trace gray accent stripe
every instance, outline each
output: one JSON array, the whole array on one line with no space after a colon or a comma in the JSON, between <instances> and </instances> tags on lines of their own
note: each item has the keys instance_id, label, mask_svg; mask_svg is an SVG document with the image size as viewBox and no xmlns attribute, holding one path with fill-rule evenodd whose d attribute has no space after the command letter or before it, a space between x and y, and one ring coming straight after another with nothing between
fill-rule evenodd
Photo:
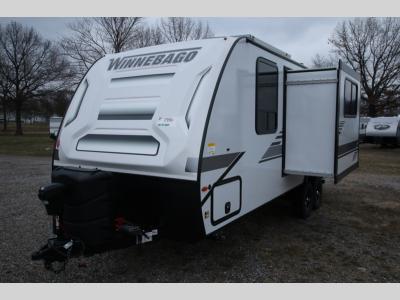
<instances>
[{"instance_id":1,"label":"gray accent stripe","mask_svg":"<svg viewBox=\"0 0 400 300\"><path fill-rule=\"evenodd\" d=\"M282 155L278 155L276 156L268 157L268 158L260 160L259 163L261 163L272 160L278 158L282 157Z\"/></svg>"},{"instance_id":2,"label":"gray accent stripe","mask_svg":"<svg viewBox=\"0 0 400 300\"><path fill-rule=\"evenodd\" d=\"M297 81L287 82L286 84L287 86L292 85L300 85L317 84L323 84L336 83L338 82L337 79L325 79L323 80L309 80Z\"/></svg>"},{"instance_id":3,"label":"gray accent stripe","mask_svg":"<svg viewBox=\"0 0 400 300\"><path fill-rule=\"evenodd\" d=\"M358 140L345 144L341 145L338 148L338 156L339 156L345 153L355 149L358 147Z\"/></svg>"},{"instance_id":4,"label":"gray accent stripe","mask_svg":"<svg viewBox=\"0 0 400 300\"><path fill-rule=\"evenodd\" d=\"M191 157L187 158L185 169L185 172L197 172L198 168L198 158L196 157Z\"/></svg>"},{"instance_id":5,"label":"gray accent stripe","mask_svg":"<svg viewBox=\"0 0 400 300\"><path fill-rule=\"evenodd\" d=\"M273 142L271 145L271 146L275 146L280 144L282 142L279 141L275 141L277 142Z\"/></svg>"},{"instance_id":6,"label":"gray accent stripe","mask_svg":"<svg viewBox=\"0 0 400 300\"><path fill-rule=\"evenodd\" d=\"M153 114L101 114L98 116L98 120L151 120L153 116Z\"/></svg>"},{"instance_id":7,"label":"gray accent stripe","mask_svg":"<svg viewBox=\"0 0 400 300\"><path fill-rule=\"evenodd\" d=\"M277 145L279 146L272 146L268 148L261 159L262 160L268 159L268 158L283 154L282 153L282 145Z\"/></svg>"},{"instance_id":8,"label":"gray accent stripe","mask_svg":"<svg viewBox=\"0 0 400 300\"><path fill-rule=\"evenodd\" d=\"M202 163L202 172L205 172L223 168L227 167L242 153L240 152L235 152L237 153L232 153L226 154L207 157L203 158Z\"/></svg>"},{"instance_id":9,"label":"gray accent stripe","mask_svg":"<svg viewBox=\"0 0 400 300\"><path fill-rule=\"evenodd\" d=\"M278 137L277 135L275 139L281 139L282 137L282 135L278 135Z\"/></svg>"},{"instance_id":10,"label":"gray accent stripe","mask_svg":"<svg viewBox=\"0 0 400 300\"><path fill-rule=\"evenodd\" d=\"M213 185L211 189L206 195L201 202L201 206L203 206L206 202L209 197L210 199L210 196L212 192L214 187L225 178L225 177L236 164L244 154L246 152L239 152L232 162L228 167L216 181ZM204 159L203 160L204 162Z\"/></svg>"},{"instance_id":11,"label":"gray accent stripe","mask_svg":"<svg viewBox=\"0 0 400 300\"><path fill-rule=\"evenodd\" d=\"M359 148L357 147L355 148L354 148L350 150L349 151L342 154L338 156L338 160L339 159L350 154L359 150Z\"/></svg>"}]
</instances>

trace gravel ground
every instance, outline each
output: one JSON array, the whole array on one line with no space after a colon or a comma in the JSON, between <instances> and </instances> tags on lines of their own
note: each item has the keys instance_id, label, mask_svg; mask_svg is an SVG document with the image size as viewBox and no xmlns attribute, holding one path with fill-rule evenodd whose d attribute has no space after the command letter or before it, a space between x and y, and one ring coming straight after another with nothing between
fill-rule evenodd
<instances>
[{"instance_id":1,"label":"gravel ground","mask_svg":"<svg viewBox=\"0 0 400 300\"><path fill-rule=\"evenodd\" d=\"M38 249L47 239L50 231L50 221L36 195L39 186L48 183L50 172L50 158L0 156L0 282L400 282L400 149L386 149L370 145L362 145L361 166L336 186L329 182L324 185L323 206L306 221L294 218L287 199L277 199L226 227L223 232L224 239L206 239L192 244L175 242L163 239L145 245L140 249L135 247L73 260L67 265L66 272L55 274L45 270L40 262L31 262L30 257L31 252Z\"/></svg>"}]
</instances>

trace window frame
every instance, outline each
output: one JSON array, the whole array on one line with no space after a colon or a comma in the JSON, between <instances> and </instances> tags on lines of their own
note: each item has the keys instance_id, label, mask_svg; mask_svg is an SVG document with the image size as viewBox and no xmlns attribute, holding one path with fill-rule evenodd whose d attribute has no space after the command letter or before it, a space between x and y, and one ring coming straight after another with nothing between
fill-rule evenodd
<instances>
[{"instance_id":1,"label":"window frame","mask_svg":"<svg viewBox=\"0 0 400 300\"><path fill-rule=\"evenodd\" d=\"M343 112L344 118L355 118L357 117L358 109L358 86L355 82L348 78L345 78L344 86L343 102ZM346 111L346 85L347 81L351 85L350 88L350 114L349 111ZM354 108L355 108L355 111L351 111L353 110L353 86L355 86L356 95L355 100L356 104Z\"/></svg>"},{"instance_id":2,"label":"window frame","mask_svg":"<svg viewBox=\"0 0 400 300\"><path fill-rule=\"evenodd\" d=\"M256 65L255 80L255 131L257 135L261 135L270 134L276 133L278 129L278 122L279 116L278 118L279 106L279 69L277 63L274 62L263 57L257 57L255 65ZM276 124L274 129L263 132L259 132L257 125L258 123L258 112L257 114L258 108L258 66L259 62L265 63L266 64L276 69L277 76L276 93Z\"/></svg>"}]
</instances>

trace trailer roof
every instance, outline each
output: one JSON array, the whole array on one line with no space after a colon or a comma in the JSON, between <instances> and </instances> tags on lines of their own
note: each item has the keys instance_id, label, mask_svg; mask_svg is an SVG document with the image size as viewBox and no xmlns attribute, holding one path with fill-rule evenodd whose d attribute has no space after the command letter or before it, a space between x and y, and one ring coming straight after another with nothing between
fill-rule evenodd
<instances>
[{"instance_id":1,"label":"trailer roof","mask_svg":"<svg viewBox=\"0 0 400 300\"><path fill-rule=\"evenodd\" d=\"M202 39L202 40L223 39L246 39L246 41L285 60L290 62L304 69L308 69L304 64L299 62L292 59L290 54L282 50L275 47L270 44L263 41L250 34L244 34L246 35L241 35L223 36L213 37ZM169 48L173 45L178 44L191 44L201 42L201 40L191 40L193 41L184 41L180 42L157 45L134 49L126 51L126 55L131 52L136 54L137 52L141 53L144 49L148 50L159 49L160 47L164 47ZM113 53L112 54L108 54L105 56L116 56L121 53Z\"/></svg>"},{"instance_id":2,"label":"trailer roof","mask_svg":"<svg viewBox=\"0 0 400 300\"><path fill-rule=\"evenodd\" d=\"M291 58L291 55L259 39L249 34L247 35L242 35L237 37L241 37L246 38L247 41L273 54L277 55L277 56L286 60L304 69L308 68L302 63L296 61Z\"/></svg>"},{"instance_id":3,"label":"trailer roof","mask_svg":"<svg viewBox=\"0 0 400 300\"><path fill-rule=\"evenodd\" d=\"M268 43L261 40L250 34L245 34L241 35L224 36L212 37L206 39L225 38L244 38L249 42L265 50L298 66L304 69L308 69L307 68L303 63L296 61L292 59L290 54Z\"/></svg>"}]
</instances>

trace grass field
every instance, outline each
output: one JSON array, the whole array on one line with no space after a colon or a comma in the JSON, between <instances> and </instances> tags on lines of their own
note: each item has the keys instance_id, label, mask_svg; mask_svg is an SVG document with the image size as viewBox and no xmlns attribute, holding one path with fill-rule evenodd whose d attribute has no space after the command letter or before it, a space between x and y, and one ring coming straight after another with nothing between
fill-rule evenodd
<instances>
[{"instance_id":1,"label":"grass field","mask_svg":"<svg viewBox=\"0 0 400 300\"><path fill-rule=\"evenodd\" d=\"M54 141L49 137L49 133L48 124L44 124L24 125L23 128L24 135L20 136L15 136L15 125L13 124L9 126L8 131L0 131L0 154L21 155L46 156L51 156Z\"/></svg>"}]
</instances>

